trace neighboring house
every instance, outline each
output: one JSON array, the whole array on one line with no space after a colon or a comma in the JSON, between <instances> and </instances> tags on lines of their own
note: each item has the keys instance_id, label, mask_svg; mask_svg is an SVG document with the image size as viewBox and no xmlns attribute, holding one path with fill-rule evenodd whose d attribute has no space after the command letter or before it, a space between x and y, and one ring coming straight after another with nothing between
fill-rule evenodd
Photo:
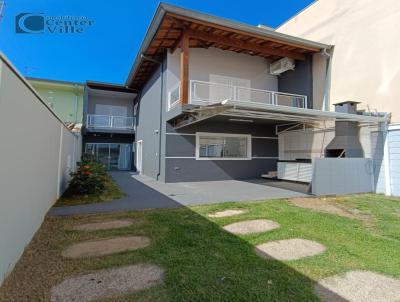
<instances>
[{"instance_id":1,"label":"neighboring house","mask_svg":"<svg viewBox=\"0 0 400 302\"><path fill-rule=\"evenodd\" d=\"M376 145L377 150L374 152L375 172L379 178L377 191L391 195L400 195L400 108L399 104L400 96L400 74L399 70L400 62L400 41L397 37L400 23L400 1L394 0L387 0L383 2L371 0L319 0L314 3L280 26L276 31L280 33L295 35L303 38L334 45L332 53L332 63L329 67L330 81L329 95L331 100L349 100L361 102L359 107L367 111L384 111L392 114L387 134L375 135Z\"/></svg>"},{"instance_id":2,"label":"neighboring house","mask_svg":"<svg viewBox=\"0 0 400 302\"><path fill-rule=\"evenodd\" d=\"M34 78L27 78L28 82L32 85L46 103L49 108L65 123L71 123L78 124L82 123L83 99L83 94L84 86L82 83L78 83L62 81Z\"/></svg>"},{"instance_id":3,"label":"neighboring house","mask_svg":"<svg viewBox=\"0 0 400 302\"><path fill-rule=\"evenodd\" d=\"M87 82L85 86L82 135L83 133L83 151L88 155L92 156L97 160L105 164L108 170L130 170L134 169L133 163L134 123L133 113L134 99L136 95L133 90L122 86L110 84L93 82Z\"/></svg>"},{"instance_id":4,"label":"neighboring house","mask_svg":"<svg viewBox=\"0 0 400 302\"><path fill-rule=\"evenodd\" d=\"M346 100L329 98L329 70L332 46L280 33L264 27L251 26L164 4L158 8L135 60L125 86L138 92L134 107L136 152L135 163L138 171L153 178L167 182L257 178L269 172L273 176L277 170L278 178L297 181L312 182L313 193L343 193L373 191L375 186L371 164L371 129L378 131L378 125L383 124L388 120L387 115L376 113L358 113L355 101L339 104L333 112L329 110L330 104ZM291 139L286 133L296 133ZM297 137L307 138L299 141Z\"/></svg>"}]
</instances>

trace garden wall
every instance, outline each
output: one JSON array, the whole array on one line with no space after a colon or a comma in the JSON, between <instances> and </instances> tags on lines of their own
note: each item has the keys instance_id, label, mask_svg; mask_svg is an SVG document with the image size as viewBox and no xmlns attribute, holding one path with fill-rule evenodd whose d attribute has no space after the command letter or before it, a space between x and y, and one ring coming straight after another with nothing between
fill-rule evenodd
<instances>
[{"instance_id":1,"label":"garden wall","mask_svg":"<svg viewBox=\"0 0 400 302\"><path fill-rule=\"evenodd\" d=\"M24 249L40 226L46 213L66 188L69 178L69 172L75 169L76 162L80 157L80 136L71 132L65 126L44 103L36 92L1 53L0 56L0 284L12 269L22 254Z\"/></svg>"}]
</instances>

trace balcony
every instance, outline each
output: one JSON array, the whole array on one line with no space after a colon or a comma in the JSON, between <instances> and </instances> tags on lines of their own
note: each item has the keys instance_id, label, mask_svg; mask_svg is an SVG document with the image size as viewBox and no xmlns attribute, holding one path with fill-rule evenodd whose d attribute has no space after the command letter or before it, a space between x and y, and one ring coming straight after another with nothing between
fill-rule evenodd
<instances>
[{"instance_id":1,"label":"balcony","mask_svg":"<svg viewBox=\"0 0 400 302\"><path fill-rule=\"evenodd\" d=\"M307 108L307 96L280 92L257 89L216 83L207 82L195 80L190 80L190 93L189 104L198 105L211 105L227 101L238 101L243 103L256 104L261 104L281 106L303 108ZM180 102L180 90L178 85L177 87L169 92L168 101L168 111Z\"/></svg>"},{"instance_id":2,"label":"balcony","mask_svg":"<svg viewBox=\"0 0 400 302\"><path fill-rule=\"evenodd\" d=\"M87 128L93 130L134 130L134 117L115 116L105 115L87 114L86 126Z\"/></svg>"}]
</instances>

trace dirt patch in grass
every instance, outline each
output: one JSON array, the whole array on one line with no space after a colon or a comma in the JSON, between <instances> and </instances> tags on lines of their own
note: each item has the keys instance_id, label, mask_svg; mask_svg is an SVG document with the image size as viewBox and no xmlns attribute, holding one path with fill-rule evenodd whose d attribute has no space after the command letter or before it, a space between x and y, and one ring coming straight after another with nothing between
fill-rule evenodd
<instances>
[{"instance_id":1,"label":"dirt patch in grass","mask_svg":"<svg viewBox=\"0 0 400 302\"><path fill-rule=\"evenodd\" d=\"M63 251L62 254L63 257L72 258L90 257L97 256L102 256L121 252L134 250L146 247L150 244L150 238L143 236L132 236L128 237L121 237L105 239L94 241L90 241L78 243L70 246Z\"/></svg>"},{"instance_id":2,"label":"dirt patch in grass","mask_svg":"<svg viewBox=\"0 0 400 302\"><path fill-rule=\"evenodd\" d=\"M360 218L343 206L340 205L331 200L324 198L325 199L315 198L292 198L288 200L292 204L299 207L310 209L320 212L328 213L338 215L344 217L356 219Z\"/></svg>"},{"instance_id":3,"label":"dirt patch in grass","mask_svg":"<svg viewBox=\"0 0 400 302\"><path fill-rule=\"evenodd\" d=\"M322 301L329 302L345 301L360 302L370 301L379 302L395 302L400 301L400 279L396 279L372 272L368 271L353 271L338 275L322 279L315 287L316 294L320 297Z\"/></svg>"},{"instance_id":4,"label":"dirt patch in grass","mask_svg":"<svg viewBox=\"0 0 400 302\"><path fill-rule=\"evenodd\" d=\"M96 203L114 200L123 198L125 195L114 181L109 175L105 185L105 190L100 194L78 195L71 195L67 192L61 197L58 200L54 206L57 207L66 206L70 206L84 204Z\"/></svg>"},{"instance_id":5,"label":"dirt patch in grass","mask_svg":"<svg viewBox=\"0 0 400 302\"><path fill-rule=\"evenodd\" d=\"M212 213L211 213L206 216L213 218L217 218L228 217L243 214L247 212L246 210L236 209L227 209L229 210L225 210Z\"/></svg>"},{"instance_id":6,"label":"dirt patch in grass","mask_svg":"<svg viewBox=\"0 0 400 302\"><path fill-rule=\"evenodd\" d=\"M309 240L298 238L291 239L281 240L269 242L263 244L257 245L256 249L256 253L262 257L271 259L284 260L295 260L320 254L326 250L325 246L317 242Z\"/></svg>"},{"instance_id":7,"label":"dirt patch in grass","mask_svg":"<svg viewBox=\"0 0 400 302\"><path fill-rule=\"evenodd\" d=\"M366 227L370 227L374 226L376 222L374 218L370 215L352 207L346 203L346 197L317 198L303 198L293 198L289 199L289 202L294 205L299 207L313 210L319 212L332 214L348 218L360 220Z\"/></svg>"},{"instance_id":8,"label":"dirt patch in grass","mask_svg":"<svg viewBox=\"0 0 400 302\"><path fill-rule=\"evenodd\" d=\"M259 219L255 220L248 220L234 223L224 226L223 228L227 231L234 234L244 234L257 233L270 231L274 229L278 228L281 226L279 224L273 221L264 219Z\"/></svg>"},{"instance_id":9,"label":"dirt patch in grass","mask_svg":"<svg viewBox=\"0 0 400 302\"><path fill-rule=\"evenodd\" d=\"M129 220L125 219L127 220L114 220L98 222L88 223L74 226L70 228L70 230L79 231L95 231L111 229L116 229L125 227L129 226L133 224L133 220Z\"/></svg>"},{"instance_id":10,"label":"dirt patch in grass","mask_svg":"<svg viewBox=\"0 0 400 302\"><path fill-rule=\"evenodd\" d=\"M100 271L85 275L69 278L51 289L51 302L63 302L78 301L83 302L107 298L124 295L140 290L149 288L160 283L163 277L164 273L163 269L155 265L149 264L140 264Z\"/></svg>"}]
</instances>

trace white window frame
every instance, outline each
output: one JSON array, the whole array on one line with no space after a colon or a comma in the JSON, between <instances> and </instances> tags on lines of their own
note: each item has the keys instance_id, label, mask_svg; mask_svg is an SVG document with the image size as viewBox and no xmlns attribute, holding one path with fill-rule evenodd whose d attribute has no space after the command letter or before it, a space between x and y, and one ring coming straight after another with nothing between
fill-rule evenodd
<instances>
[{"instance_id":1,"label":"white window frame","mask_svg":"<svg viewBox=\"0 0 400 302\"><path fill-rule=\"evenodd\" d=\"M250 134L242 134L220 133L200 132L196 132L196 147L195 145L196 160L214 160L212 161L219 160L251 160L252 158L252 138ZM245 158L229 157L200 157L200 137L208 137L214 137L218 136L223 137L237 137L246 138L247 140L247 157Z\"/></svg>"}]
</instances>

